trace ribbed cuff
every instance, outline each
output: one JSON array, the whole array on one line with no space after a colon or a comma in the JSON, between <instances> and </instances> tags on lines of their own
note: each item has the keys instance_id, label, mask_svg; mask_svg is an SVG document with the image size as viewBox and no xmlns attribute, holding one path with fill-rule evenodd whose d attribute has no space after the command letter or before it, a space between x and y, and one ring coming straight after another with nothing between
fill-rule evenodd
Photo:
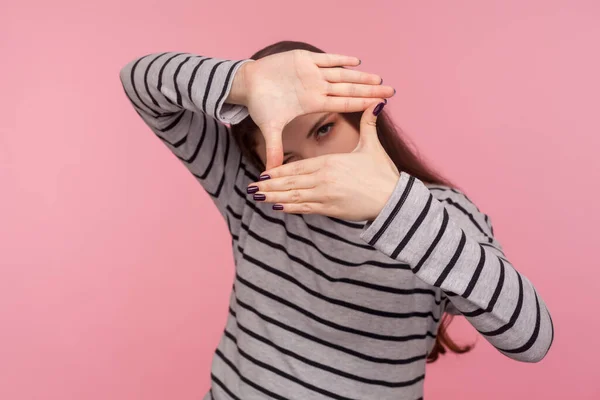
<instances>
[{"instance_id":1,"label":"ribbed cuff","mask_svg":"<svg viewBox=\"0 0 600 400\"><path fill-rule=\"evenodd\" d=\"M254 61L251 59L244 59L246 60L230 61L225 62L231 65L228 73L229 77L226 87L221 100L217 105L215 112L217 119L221 122L229 124L236 124L240 122L250 114L246 106L235 104L225 103L224 101L228 96L232 88L235 75L239 69L244 63Z\"/></svg>"}]
</instances>

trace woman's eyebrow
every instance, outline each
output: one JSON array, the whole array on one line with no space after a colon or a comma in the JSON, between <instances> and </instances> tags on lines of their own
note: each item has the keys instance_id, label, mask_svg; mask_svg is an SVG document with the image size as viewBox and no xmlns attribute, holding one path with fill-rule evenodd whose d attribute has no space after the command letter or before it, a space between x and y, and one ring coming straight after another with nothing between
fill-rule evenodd
<instances>
[{"instance_id":1,"label":"woman's eyebrow","mask_svg":"<svg viewBox=\"0 0 600 400\"><path fill-rule=\"evenodd\" d=\"M316 121L315 122L311 129L309 130L307 135L306 138L309 138L311 135L323 122L325 120L331 115L334 114L331 112L326 114L325 114L322 116Z\"/></svg>"}]
</instances>

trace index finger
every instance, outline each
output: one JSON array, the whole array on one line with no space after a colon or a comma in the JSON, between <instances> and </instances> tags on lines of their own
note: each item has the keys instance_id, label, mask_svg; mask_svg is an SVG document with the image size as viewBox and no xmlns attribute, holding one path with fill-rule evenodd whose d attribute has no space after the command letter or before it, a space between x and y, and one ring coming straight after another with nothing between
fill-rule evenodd
<instances>
[{"instance_id":1,"label":"index finger","mask_svg":"<svg viewBox=\"0 0 600 400\"><path fill-rule=\"evenodd\" d=\"M310 52L312 58L316 65L320 67L352 66L356 66L361 64L361 60L356 57L338 54L332 53L322 53Z\"/></svg>"},{"instance_id":2,"label":"index finger","mask_svg":"<svg viewBox=\"0 0 600 400\"><path fill-rule=\"evenodd\" d=\"M296 161L263 171L260 176L266 176L270 177L264 179L270 179L288 176L311 174L320 169L323 165L324 159L327 156L318 156Z\"/></svg>"}]
</instances>

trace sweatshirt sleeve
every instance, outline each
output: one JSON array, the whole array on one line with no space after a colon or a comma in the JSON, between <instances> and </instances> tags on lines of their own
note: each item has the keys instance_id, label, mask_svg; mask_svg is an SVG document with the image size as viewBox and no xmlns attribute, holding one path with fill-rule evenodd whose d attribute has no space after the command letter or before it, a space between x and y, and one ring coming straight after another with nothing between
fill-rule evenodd
<instances>
[{"instance_id":1,"label":"sweatshirt sleeve","mask_svg":"<svg viewBox=\"0 0 600 400\"><path fill-rule=\"evenodd\" d=\"M554 334L552 320L544 302L530 281L522 274L518 272L507 258L500 244L494 237L490 219L460 191L445 186L429 187L412 175L402 172L395 189L380 213L374 220L367 223L360 234L361 239L393 259L409 264L416 275L425 282L441 289L448 297L452 314L462 314L487 341L508 357L521 361L534 362L540 361L550 349Z\"/></svg>"},{"instance_id":2,"label":"sweatshirt sleeve","mask_svg":"<svg viewBox=\"0 0 600 400\"><path fill-rule=\"evenodd\" d=\"M240 105L224 103L230 92L235 74L243 64L253 60L249 59L235 60L226 60L185 53L175 53L168 52L146 55L131 61L120 70L120 79L125 93L137 113L169 150L176 156L203 187L225 218L228 201L233 193L235 179L239 169L242 155L226 124L237 124L248 115L247 107Z\"/></svg>"}]
</instances>

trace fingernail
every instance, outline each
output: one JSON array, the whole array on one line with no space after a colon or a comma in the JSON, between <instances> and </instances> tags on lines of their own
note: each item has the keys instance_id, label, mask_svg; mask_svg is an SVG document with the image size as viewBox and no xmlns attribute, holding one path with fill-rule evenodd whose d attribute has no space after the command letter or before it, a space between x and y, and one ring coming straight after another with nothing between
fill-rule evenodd
<instances>
[{"instance_id":1,"label":"fingernail","mask_svg":"<svg viewBox=\"0 0 600 400\"><path fill-rule=\"evenodd\" d=\"M385 104L387 104L388 100L386 99L384 99Z\"/></svg>"},{"instance_id":2,"label":"fingernail","mask_svg":"<svg viewBox=\"0 0 600 400\"><path fill-rule=\"evenodd\" d=\"M274 204L272 208L274 209L272 210L283 210L283 205L278 204Z\"/></svg>"},{"instance_id":3,"label":"fingernail","mask_svg":"<svg viewBox=\"0 0 600 400\"><path fill-rule=\"evenodd\" d=\"M263 181L269 179L271 179L270 175L266 174L264 175L260 175L259 180L259 181Z\"/></svg>"},{"instance_id":4,"label":"fingernail","mask_svg":"<svg viewBox=\"0 0 600 400\"><path fill-rule=\"evenodd\" d=\"M378 116L383 109L386 103L384 102L380 102L375 108L373 111L373 115Z\"/></svg>"},{"instance_id":5,"label":"fingernail","mask_svg":"<svg viewBox=\"0 0 600 400\"><path fill-rule=\"evenodd\" d=\"M362 61L360 58L359 61L358 65L359 65L363 62Z\"/></svg>"},{"instance_id":6,"label":"fingernail","mask_svg":"<svg viewBox=\"0 0 600 400\"><path fill-rule=\"evenodd\" d=\"M257 186L250 186L248 187L247 188L247 193L250 194L256 193L259 189Z\"/></svg>"},{"instance_id":7,"label":"fingernail","mask_svg":"<svg viewBox=\"0 0 600 400\"><path fill-rule=\"evenodd\" d=\"M396 93L396 89L394 87L394 96Z\"/></svg>"},{"instance_id":8,"label":"fingernail","mask_svg":"<svg viewBox=\"0 0 600 400\"><path fill-rule=\"evenodd\" d=\"M264 201L266 199L266 195L264 194L260 194L258 193L253 195L253 199L257 201Z\"/></svg>"},{"instance_id":9,"label":"fingernail","mask_svg":"<svg viewBox=\"0 0 600 400\"><path fill-rule=\"evenodd\" d=\"M383 82L383 78L381 78L381 80L380 84L384 83Z\"/></svg>"}]
</instances>

